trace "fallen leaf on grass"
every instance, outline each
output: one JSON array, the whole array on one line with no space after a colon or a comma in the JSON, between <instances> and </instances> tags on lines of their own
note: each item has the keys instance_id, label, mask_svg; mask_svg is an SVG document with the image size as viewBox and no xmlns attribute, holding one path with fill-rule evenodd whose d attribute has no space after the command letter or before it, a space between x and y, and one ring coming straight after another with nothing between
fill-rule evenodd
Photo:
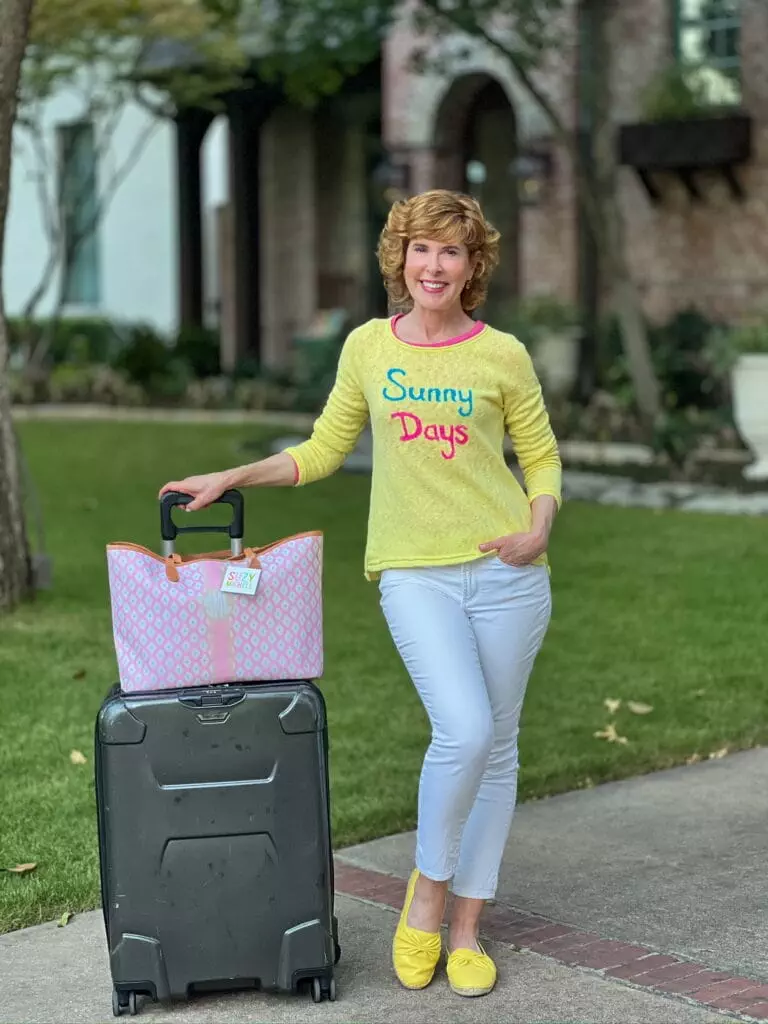
<instances>
[{"instance_id":1,"label":"fallen leaf on grass","mask_svg":"<svg viewBox=\"0 0 768 1024\"><path fill-rule=\"evenodd\" d=\"M613 715L618 711L621 706L621 700L619 699L606 698L603 703L608 712Z\"/></svg>"},{"instance_id":2,"label":"fallen leaf on grass","mask_svg":"<svg viewBox=\"0 0 768 1024\"><path fill-rule=\"evenodd\" d=\"M0 869L7 872L21 875L29 873L35 870L37 866L37 862L31 862L33 863L18 864L14 867Z\"/></svg>"},{"instance_id":3,"label":"fallen leaf on grass","mask_svg":"<svg viewBox=\"0 0 768 1024\"><path fill-rule=\"evenodd\" d=\"M79 750L73 750L70 754L70 760L73 765L84 765L88 762L86 758Z\"/></svg>"},{"instance_id":4,"label":"fallen leaf on grass","mask_svg":"<svg viewBox=\"0 0 768 1024\"><path fill-rule=\"evenodd\" d=\"M709 759L721 759L725 757L729 752L729 747L724 747L716 751L711 752L709 755Z\"/></svg>"},{"instance_id":5,"label":"fallen leaf on grass","mask_svg":"<svg viewBox=\"0 0 768 1024\"><path fill-rule=\"evenodd\" d=\"M634 714L639 715L645 715L650 713L654 710L652 706L641 702L629 701L627 705L628 709Z\"/></svg>"},{"instance_id":6,"label":"fallen leaf on grass","mask_svg":"<svg viewBox=\"0 0 768 1024\"><path fill-rule=\"evenodd\" d=\"M73 912L69 911L65 911L58 920L58 927L65 927L73 917Z\"/></svg>"},{"instance_id":7,"label":"fallen leaf on grass","mask_svg":"<svg viewBox=\"0 0 768 1024\"><path fill-rule=\"evenodd\" d=\"M706 690L704 689L700 689L696 691L694 691L693 696L698 697L702 697L706 694Z\"/></svg>"},{"instance_id":8,"label":"fallen leaf on grass","mask_svg":"<svg viewBox=\"0 0 768 1024\"><path fill-rule=\"evenodd\" d=\"M687 758L685 763L688 765L692 765L701 761L701 756L698 752L694 752L691 756Z\"/></svg>"},{"instance_id":9,"label":"fallen leaf on grass","mask_svg":"<svg viewBox=\"0 0 768 1024\"><path fill-rule=\"evenodd\" d=\"M604 739L608 742L623 744L628 744L628 738L618 734L614 723L609 723L604 730L595 732L593 737Z\"/></svg>"},{"instance_id":10,"label":"fallen leaf on grass","mask_svg":"<svg viewBox=\"0 0 768 1024\"><path fill-rule=\"evenodd\" d=\"M85 678L86 674L86 669L79 669L74 673L72 678L76 680L81 680Z\"/></svg>"}]
</instances>

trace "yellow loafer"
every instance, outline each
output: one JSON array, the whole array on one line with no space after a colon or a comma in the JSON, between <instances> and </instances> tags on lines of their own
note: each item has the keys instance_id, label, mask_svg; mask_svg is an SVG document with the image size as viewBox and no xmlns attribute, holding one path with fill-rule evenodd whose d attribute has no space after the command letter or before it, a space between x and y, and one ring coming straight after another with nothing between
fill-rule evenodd
<instances>
[{"instance_id":1,"label":"yellow loafer","mask_svg":"<svg viewBox=\"0 0 768 1024\"><path fill-rule=\"evenodd\" d=\"M418 870L414 870L408 884L405 901L398 926L394 936L392 950L393 966L398 979L405 988L415 990L425 988L432 981L441 953L441 933L428 933L411 927L407 925L408 916L415 892L415 887L419 874Z\"/></svg>"},{"instance_id":2,"label":"yellow loafer","mask_svg":"<svg viewBox=\"0 0 768 1024\"><path fill-rule=\"evenodd\" d=\"M447 973L450 986L453 992L463 997L476 997L485 995L491 992L497 981L497 970L493 961L480 946L480 952L464 949L457 949L449 955L447 963Z\"/></svg>"}]
</instances>

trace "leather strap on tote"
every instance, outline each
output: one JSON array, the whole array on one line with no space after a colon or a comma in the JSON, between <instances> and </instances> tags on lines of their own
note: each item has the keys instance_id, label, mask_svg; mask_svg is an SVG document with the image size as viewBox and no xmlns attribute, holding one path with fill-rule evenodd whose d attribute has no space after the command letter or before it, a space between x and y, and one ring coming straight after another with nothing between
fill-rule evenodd
<instances>
[{"instance_id":1,"label":"leather strap on tote","mask_svg":"<svg viewBox=\"0 0 768 1024\"><path fill-rule=\"evenodd\" d=\"M213 553L203 557L210 560L239 563L243 562L250 568L261 568L260 560L253 548L244 548L242 556L232 556L231 552ZM178 567L185 563L184 557L177 553L164 557L166 577L169 582L178 583L180 579ZM189 563L201 560L201 555L189 557Z\"/></svg>"}]
</instances>

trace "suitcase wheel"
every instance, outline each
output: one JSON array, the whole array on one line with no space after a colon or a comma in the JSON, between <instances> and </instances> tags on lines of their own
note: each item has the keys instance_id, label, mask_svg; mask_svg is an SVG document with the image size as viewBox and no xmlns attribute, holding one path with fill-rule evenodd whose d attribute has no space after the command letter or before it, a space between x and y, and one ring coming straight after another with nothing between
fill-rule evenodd
<instances>
[{"instance_id":1,"label":"suitcase wheel","mask_svg":"<svg viewBox=\"0 0 768 1024\"><path fill-rule=\"evenodd\" d=\"M112 1008L114 1017L118 1017L127 1012L130 1016L135 1016L137 1012L136 995L135 991L123 992L113 987L112 1000Z\"/></svg>"},{"instance_id":2,"label":"suitcase wheel","mask_svg":"<svg viewBox=\"0 0 768 1024\"><path fill-rule=\"evenodd\" d=\"M329 981L317 977L312 980L312 998L314 1003L320 1003L326 998L331 1002L336 1002L336 985L335 978L332 977Z\"/></svg>"}]
</instances>

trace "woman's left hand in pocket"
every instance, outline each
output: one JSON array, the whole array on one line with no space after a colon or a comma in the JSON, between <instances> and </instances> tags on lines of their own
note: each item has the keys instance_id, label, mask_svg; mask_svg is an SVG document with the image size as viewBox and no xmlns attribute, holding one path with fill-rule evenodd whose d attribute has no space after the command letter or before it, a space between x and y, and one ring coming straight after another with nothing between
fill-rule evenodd
<instances>
[{"instance_id":1,"label":"woman's left hand in pocket","mask_svg":"<svg viewBox=\"0 0 768 1024\"><path fill-rule=\"evenodd\" d=\"M479 550L486 553L496 551L500 560L509 565L516 566L524 566L530 564L547 550L547 540L544 536L531 532L523 532L503 536L479 545Z\"/></svg>"}]
</instances>

